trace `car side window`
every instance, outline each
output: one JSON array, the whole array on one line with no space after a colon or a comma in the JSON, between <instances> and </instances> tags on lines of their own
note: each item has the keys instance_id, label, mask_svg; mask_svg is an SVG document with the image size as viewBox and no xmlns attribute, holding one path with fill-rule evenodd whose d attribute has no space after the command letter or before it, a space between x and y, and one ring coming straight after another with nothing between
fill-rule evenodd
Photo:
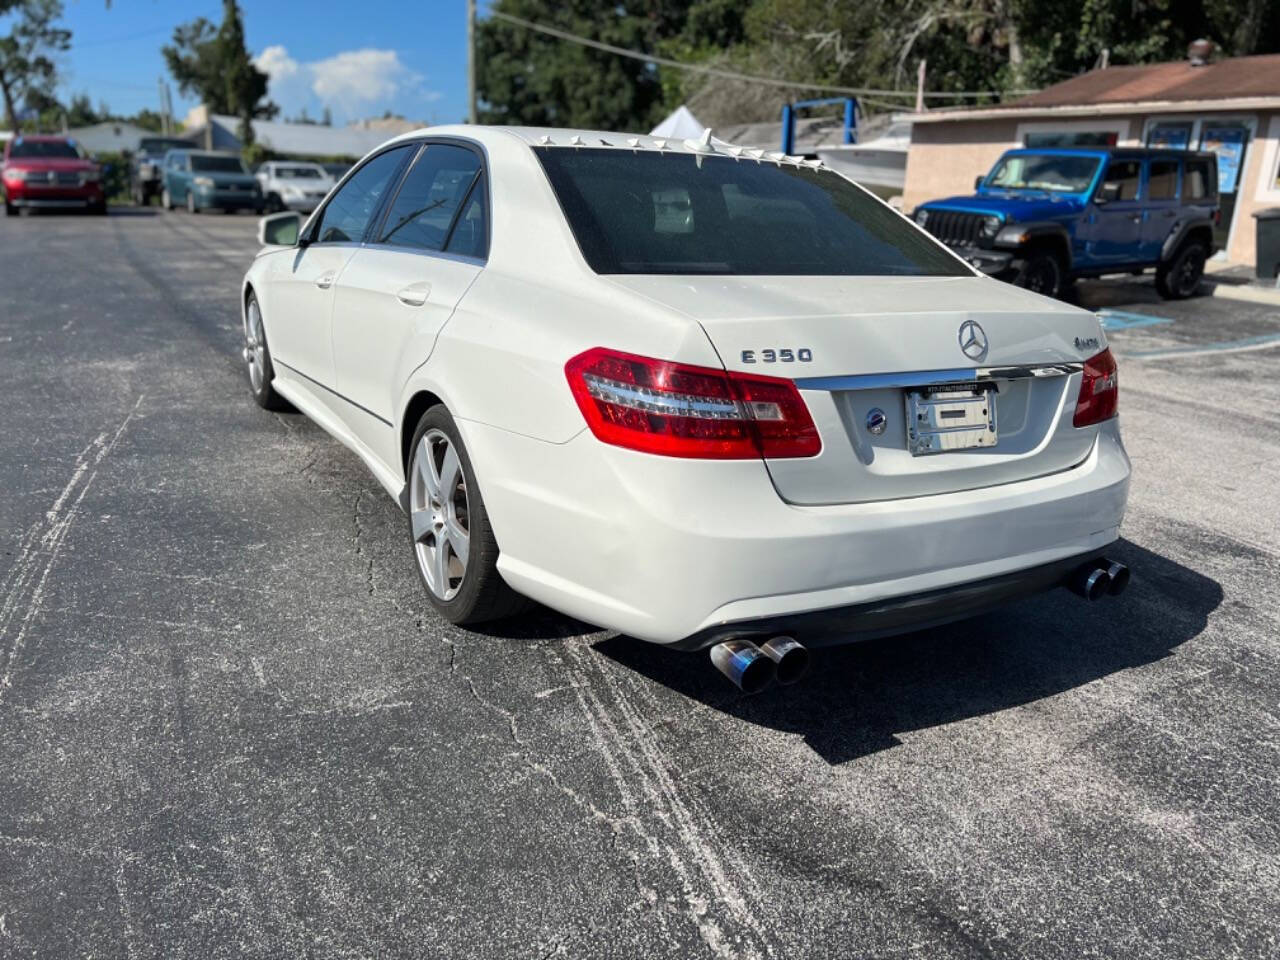
<instances>
[{"instance_id":1,"label":"car side window","mask_svg":"<svg viewBox=\"0 0 1280 960\"><path fill-rule=\"evenodd\" d=\"M1152 160L1149 166L1148 189L1148 200L1167 200L1175 198L1177 194L1179 164L1177 160Z\"/></svg>"},{"instance_id":2,"label":"car side window","mask_svg":"<svg viewBox=\"0 0 1280 960\"><path fill-rule=\"evenodd\" d=\"M1134 160L1112 161L1108 166L1104 180L1104 189L1112 184L1116 184L1118 188L1116 199L1123 201L1137 200L1139 190L1141 166L1141 162Z\"/></svg>"},{"instance_id":3,"label":"car side window","mask_svg":"<svg viewBox=\"0 0 1280 960\"><path fill-rule=\"evenodd\" d=\"M480 157L466 148L445 144L429 144L406 176L384 222L379 242L436 251L442 251L449 238L449 230L480 169Z\"/></svg>"},{"instance_id":4,"label":"car side window","mask_svg":"<svg viewBox=\"0 0 1280 960\"><path fill-rule=\"evenodd\" d=\"M1184 166L1184 180L1183 199L1203 199L1211 195L1212 191L1210 175L1210 168L1208 162L1203 160L1187 160Z\"/></svg>"},{"instance_id":5,"label":"car side window","mask_svg":"<svg viewBox=\"0 0 1280 960\"><path fill-rule=\"evenodd\" d=\"M360 242L386 191L392 186L402 164L410 151L416 149L416 145L407 144L381 153L370 160L354 174L325 207L314 234L316 243Z\"/></svg>"},{"instance_id":6,"label":"car side window","mask_svg":"<svg viewBox=\"0 0 1280 960\"><path fill-rule=\"evenodd\" d=\"M477 179L454 226L445 252L480 258L487 256L488 224L487 189L483 172Z\"/></svg>"}]
</instances>

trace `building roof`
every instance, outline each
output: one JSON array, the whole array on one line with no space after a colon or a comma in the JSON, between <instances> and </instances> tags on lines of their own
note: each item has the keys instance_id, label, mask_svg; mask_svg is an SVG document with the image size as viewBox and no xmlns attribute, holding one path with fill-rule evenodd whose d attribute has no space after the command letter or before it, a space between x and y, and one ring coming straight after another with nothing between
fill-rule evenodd
<instances>
[{"instance_id":1,"label":"building roof","mask_svg":"<svg viewBox=\"0 0 1280 960\"><path fill-rule=\"evenodd\" d=\"M280 121L254 120L252 124L255 140L264 147L279 154L302 156L343 156L358 158L395 136L398 131L328 126L317 124L299 124ZM239 119L232 116L214 114L213 121L234 134L239 129Z\"/></svg>"},{"instance_id":2,"label":"building roof","mask_svg":"<svg viewBox=\"0 0 1280 960\"><path fill-rule=\"evenodd\" d=\"M69 129L66 134L91 152L112 152L137 151L141 138L161 135L153 131L124 121L106 121L91 125Z\"/></svg>"},{"instance_id":3,"label":"building roof","mask_svg":"<svg viewBox=\"0 0 1280 960\"><path fill-rule=\"evenodd\" d=\"M1187 61L1131 66L1117 66L1090 71L1010 103L1013 108L1155 101L1166 102L1280 96L1280 54L1225 59L1194 67Z\"/></svg>"},{"instance_id":4,"label":"building roof","mask_svg":"<svg viewBox=\"0 0 1280 960\"><path fill-rule=\"evenodd\" d=\"M1187 61L1128 66L1115 66L1093 70L1019 99L998 105L929 111L912 117L917 122L933 123L965 119L981 119L1012 115L1093 115L1141 112L1155 107L1171 109L1226 109L1280 105L1280 54L1223 59L1196 67Z\"/></svg>"}]
</instances>

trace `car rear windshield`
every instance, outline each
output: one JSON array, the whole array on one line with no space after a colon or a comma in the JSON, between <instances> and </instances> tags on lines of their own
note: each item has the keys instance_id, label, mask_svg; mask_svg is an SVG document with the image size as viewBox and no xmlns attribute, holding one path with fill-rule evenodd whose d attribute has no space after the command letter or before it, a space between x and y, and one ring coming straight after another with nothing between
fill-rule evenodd
<instances>
[{"instance_id":1,"label":"car rear windshield","mask_svg":"<svg viewBox=\"0 0 1280 960\"><path fill-rule=\"evenodd\" d=\"M235 173L241 174L246 172L241 160L235 156L225 156L192 154L191 159L191 170L198 172Z\"/></svg>"},{"instance_id":2,"label":"car rear windshield","mask_svg":"<svg viewBox=\"0 0 1280 960\"><path fill-rule=\"evenodd\" d=\"M888 207L834 172L748 159L601 148L552 148L535 148L585 259L600 274L834 275L970 275L964 266Z\"/></svg>"},{"instance_id":3,"label":"car rear windshield","mask_svg":"<svg viewBox=\"0 0 1280 960\"><path fill-rule=\"evenodd\" d=\"M1055 192L1079 193L1088 189L1099 166L1100 158L1083 156L1020 154L1003 158L985 181L985 186L1004 189L1028 189Z\"/></svg>"},{"instance_id":4,"label":"car rear windshield","mask_svg":"<svg viewBox=\"0 0 1280 960\"><path fill-rule=\"evenodd\" d=\"M77 159L82 157L82 153L73 142L62 140L35 140L23 138L15 140L11 145L9 154L10 158L24 157L29 158L56 158Z\"/></svg>"}]
</instances>

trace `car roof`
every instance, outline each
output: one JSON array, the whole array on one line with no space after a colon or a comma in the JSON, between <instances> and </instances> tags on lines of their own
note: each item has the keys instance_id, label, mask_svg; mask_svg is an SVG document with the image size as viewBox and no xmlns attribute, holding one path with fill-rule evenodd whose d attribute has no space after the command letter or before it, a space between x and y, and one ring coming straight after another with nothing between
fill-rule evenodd
<instances>
[{"instance_id":1,"label":"car roof","mask_svg":"<svg viewBox=\"0 0 1280 960\"><path fill-rule=\"evenodd\" d=\"M731 155L746 155L756 159L783 160L808 166L821 166L820 161L804 161L801 157L784 155L780 152L739 146L716 137L712 130L710 140L660 137L645 134L591 129L453 124L419 129L405 133L382 145L377 150L394 142L404 142L430 137L470 139L483 145L491 145L501 140L517 139L531 147L595 147L691 154L724 153Z\"/></svg>"},{"instance_id":2,"label":"car roof","mask_svg":"<svg viewBox=\"0 0 1280 960\"><path fill-rule=\"evenodd\" d=\"M75 142L75 138L66 135L46 134L18 134L12 138L10 142L15 142L19 140L42 142Z\"/></svg>"},{"instance_id":3,"label":"car roof","mask_svg":"<svg viewBox=\"0 0 1280 960\"><path fill-rule=\"evenodd\" d=\"M1054 155L1105 158L1127 157L1137 159L1155 157L1164 157L1210 159L1215 155L1205 151L1177 150L1164 148L1144 147L1115 147L1025 147L1008 150L1004 155Z\"/></svg>"}]
</instances>

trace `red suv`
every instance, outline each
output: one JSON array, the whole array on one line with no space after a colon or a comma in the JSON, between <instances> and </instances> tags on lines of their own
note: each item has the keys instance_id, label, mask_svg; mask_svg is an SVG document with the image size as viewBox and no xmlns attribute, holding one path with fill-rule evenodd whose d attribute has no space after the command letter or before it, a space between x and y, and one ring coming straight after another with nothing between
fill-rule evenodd
<instances>
[{"instance_id":1,"label":"red suv","mask_svg":"<svg viewBox=\"0 0 1280 960\"><path fill-rule=\"evenodd\" d=\"M22 207L31 208L59 207L83 208L98 214L106 214L106 200L103 192L101 170L74 141L65 137L20 135L6 143L0 175L3 186L6 214L12 216Z\"/></svg>"}]
</instances>

